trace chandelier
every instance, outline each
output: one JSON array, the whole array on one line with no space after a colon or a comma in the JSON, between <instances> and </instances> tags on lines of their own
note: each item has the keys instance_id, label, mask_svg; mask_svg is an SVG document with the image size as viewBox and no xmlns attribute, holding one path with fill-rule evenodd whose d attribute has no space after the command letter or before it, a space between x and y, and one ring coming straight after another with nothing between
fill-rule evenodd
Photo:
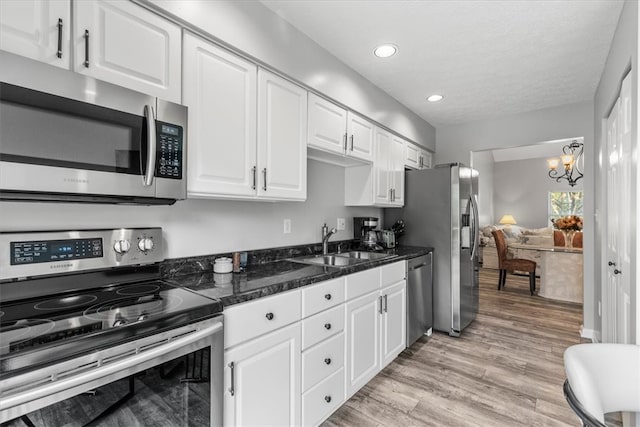
<instances>
[{"instance_id":1,"label":"chandelier","mask_svg":"<svg viewBox=\"0 0 640 427\"><path fill-rule=\"evenodd\" d=\"M563 179L567 179L569 186L575 186L578 180L583 177L582 169L583 161L583 151L584 147L582 142L578 142L574 139L571 143L563 147L563 153L558 160L558 158L547 159L549 169L548 176L559 182ZM562 164L564 170L559 170L560 163Z\"/></svg>"}]
</instances>

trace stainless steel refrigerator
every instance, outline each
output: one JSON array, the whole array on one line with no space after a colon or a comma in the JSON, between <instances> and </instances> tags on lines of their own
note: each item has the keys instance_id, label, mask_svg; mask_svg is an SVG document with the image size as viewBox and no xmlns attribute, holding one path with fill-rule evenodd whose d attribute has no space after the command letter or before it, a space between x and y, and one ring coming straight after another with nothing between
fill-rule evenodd
<instances>
[{"instance_id":1,"label":"stainless steel refrigerator","mask_svg":"<svg viewBox=\"0 0 640 427\"><path fill-rule=\"evenodd\" d=\"M401 209L384 209L384 223L387 228L400 218L404 221L405 231L400 240L401 245L433 246L433 326L435 330L445 332L452 336L459 336L462 330L474 320L477 314L479 293L478 284L478 256L479 234L477 203L478 172L460 163L439 165L432 169L407 171L405 179L405 206Z\"/></svg>"}]
</instances>

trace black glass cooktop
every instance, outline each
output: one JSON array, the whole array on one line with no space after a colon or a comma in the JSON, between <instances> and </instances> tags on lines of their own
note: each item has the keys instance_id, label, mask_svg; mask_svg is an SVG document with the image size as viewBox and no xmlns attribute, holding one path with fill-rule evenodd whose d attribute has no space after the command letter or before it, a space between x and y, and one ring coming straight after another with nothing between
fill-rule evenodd
<instances>
[{"instance_id":1,"label":"black glass cooktop","mask_svg":"<svg viewBox=\"0 0 640 427\"><path fill-rule=\"evenodd\" d=\"M77 292L0 304L0 377L11 375L26 367L33 368L37 365L51 363L97 349L110 346L210 317L222 312L222 303L190 291L155 280L93 289Z\"/></svg>"}]
</instances>

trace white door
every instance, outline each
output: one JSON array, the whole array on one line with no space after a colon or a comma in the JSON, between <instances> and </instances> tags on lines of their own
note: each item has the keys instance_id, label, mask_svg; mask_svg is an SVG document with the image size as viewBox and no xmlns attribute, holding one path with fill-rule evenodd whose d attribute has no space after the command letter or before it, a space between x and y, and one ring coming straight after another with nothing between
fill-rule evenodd
<instances>
[{"instance_id":1,"label":"white door","mask_svg":"<svg viewBox=\"0 0 640 427\"><path fill-rule=\"evenodd\" d=\"M392 194L391 205L400 207L404 205L404 156L405 140L396 136L392 136L391 140L390 155L390 169Z\"/></svg>"},{"instance_id":2,"label":"white door","mask_svg":"<svg viewBox=\"0 0 640 427\"><path fill-rule=\"evenodd\" d=\"M295 200L306 200L307 130L307 91L292 83L263 69L258 70L258 167L259 177L258 195L265 198Z\"/></svg>"},{"instance_id":3,"label":"white door","mask_svg":"<svg viewBox=\"0 0 640 427\"><path fill-rule=\"evenodd\" d=\"M375 128L375 161L373 165L374 183L374 204L379 205L389 205L391 197L391 175L389 172L390 167L391 145L391 135L387 132L379 128Z\"/></svg>"},{"instance_id":4,"label":"white door","mask_svg":"<svg viewBox=\"0 0 640 427\"><path fill-rule=\"evenodd\" d=\"M181 103L181 31L180 27L145 9L128 1L102 0L82 0L74 2L74 24L73 43L75 51L74 70L96 78L177 103Z\"/></svg>"},{"instance_id":5,"label":"white door","mask_svg":"<svg viewBox=\"0 0 640 427\"><path fill-rule=\"evenodd\" d=\"M631 80L629 76L623 81L620 96L607 119L607 183L606 248L605 285L602 290L602 322L603 342L616 343L631 343L631 336L630 288L631 284L631 241L629 232L631 225L631 165L632 161L631 124Z\"/></svg>"},{"instance_id":6,"label":"white door","mask_svg":"<svg viewBox=\"0 0 640 427\"><path fill-rule=\"evenodd\" d=\"M70 42L71 27L70 14L70 0L51 1L47 0L1 0L0 5L0 49L53 65L65 68L70 68L71 61Z\"/></svg>"},{"instance_id":7,"label":"white door","mask_svg":"<svg viewBox=\"0 0 640 427\"><path fill-rule=\"evenodd\" d=\"M373 162L375 141L374 134L375 126L370 122L364 118L350 111L348 112L347 131L349 138L347 146L347 155L369 162Z\"/></svg>"},{"instance_id":8,"label":"white door","mask_svg":"<svg viewBox=\"0 0 640 427\"><path fill-rule=\"evenodd\" d=\"M380 302L380 292L376 291L346 303L347 329L347 399L373 378L379 370L379 358L380 352L379 348Z\"/></svg>"},{"instance_id":9,"label":"white door","mask_svg":"<svg viewBox=\"0 0 640 427\"><path fill-rule=\"evenodd\" d=\"M257 67L253 64L189 33L184 34L184 104L189 107L188 149L188 189L189 197L228 196L255 196L257 192L256 109Z\"/></svg>"},{"instance_id":10,"label":"white door","mask_svg":"<svg viewBox=\"0 0 640 427\"><path fill-rule=\"evenodd\" d=\"M347 146L347 111L344 109L312 93L308 93L308 131L307 142L309 146L335 153L344 154Z\"/></svg>"},{"instance_id":11,"label":"white door","mask_svg":"<svg viewBox=\"0 0 640 427\"><path fill-rule=\"evenodd\" d=\"M404 280L386 288L381 291L383 308L381 319L381 364L380 369L384 368L400 354L406 347L406 287Z\"/></svg>"},{"instance_id":12,"label":"white door","mask_svg":"<svg viewBox=\"0 0 640 427\"><path fill-rule=\"evenodd\" d=\"M300 349L301 331L300 324L296 323L233 348L225 352L224 426L300 426Z\"/></svg>"}]
</instances>

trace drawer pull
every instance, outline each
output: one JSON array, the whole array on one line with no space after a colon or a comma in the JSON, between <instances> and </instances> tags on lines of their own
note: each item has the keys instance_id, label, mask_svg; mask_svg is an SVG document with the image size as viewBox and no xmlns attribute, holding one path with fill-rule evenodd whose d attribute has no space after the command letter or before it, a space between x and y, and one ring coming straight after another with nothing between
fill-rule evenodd
<instances>
[{"instance_id":1,"label":"drawer pull","mask_svg":"<svg viewBox=\"0 0 640 427\"><path fill-rule=\"evenodd\" d=\"M331 324L329 323L327 323L324 325L325 329L330 330L331 328Z\"/></svg>"},{"instance_id":2,"label":"drawer pull","mask_svg":"<svg viewBox=\"0 0 640 427\"><path fill-rule=\"evenodd\" d=\"M268 320L273 320L274 316L274 314L270 312L266 314L267 321Z\"/></svg>"},{"instance_id":3,"label":"drawer pull","mask_svg":"<svg viewBox=\"0 0 640 427\"><path fill-rule=\"evenodd\" d=\"M324 397L324 400L328 403L332 402L331 401L331 397L332 396L328 395Z\"/></svg>"},{"instance_id":4,"label":"drawer pull","mask_svg":"<svg viewBox=\"0 0 640 427\"><path fill-rule=\"evenodd\" d=\"M324 360L325 364L330 365L331 363L331 358L325 358Z\"/></svg>"},{"instance_id":5,"label":"drawer pull","mask_svg":"<svg viewBox=\"0 0 640 427\"><path fill-rule=\"evenodd\" d=\"M331 300L332 296L331 294L325 294L325 299L330 300Z\"/></svg>"}]
</instances>

